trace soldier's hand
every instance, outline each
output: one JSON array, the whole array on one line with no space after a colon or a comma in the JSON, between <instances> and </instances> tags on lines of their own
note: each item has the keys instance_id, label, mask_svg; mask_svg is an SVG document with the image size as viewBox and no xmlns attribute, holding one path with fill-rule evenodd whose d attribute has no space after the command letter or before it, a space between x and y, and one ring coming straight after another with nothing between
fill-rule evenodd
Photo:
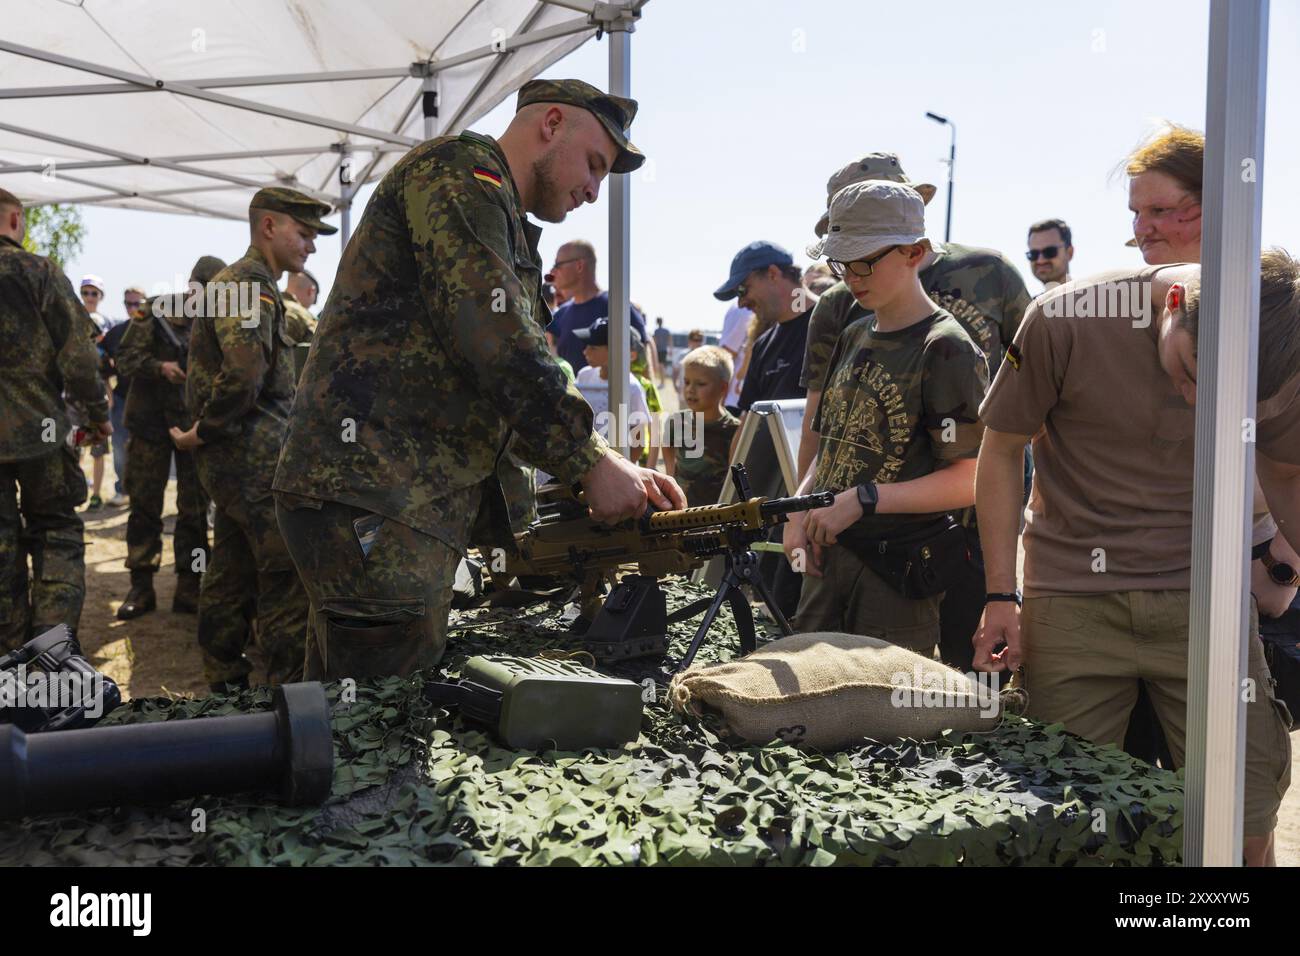
<instances>
[{"instance_id":1,"label":"soldier's hand","mask_svg":"<svg viewBox=\"0 0 1300 956\"><path fill-rule=\"evenodd\" d=\"M95 423L91 426L95 431L95 437L90 444L97 444L109 438L113 432L113 428L110 421Z\"/></svg>"},{"instance_id":2,"label":"soldier's hand","mask_svg":"<svg viewBox=\"0 0 1300 956\"><path fill-rule=\"evenodd\" d=\"M638 468L645 484L648 499L657 510L678 510L687 508L688 504L685 494L673 477L659 472L652 468Z\"/></svg>"},{"instance_id":3,"label":"soldier's hand","mask_svg":"<svg viewBox=\"0 0 1300 956\"><path fill-rule=\"evenodd\" d=\"M173 384L180 384L186 381L186 373L176 362L167 361L160 363L160 372L166 380Z\"/></svg>"},{"instance_id":4,"label":"soldier's hand","mask_svg":"<svg viewBox=\"0 0 1300 956\"><path fill-rule=\"evenodd\" d=\"M189 452L194 450L204 443L197 433L197 423L186 432L175 426L169 427L169 433L176 448L182 451Z\"/></svg>"},{"instance_id":5,"label":"soldier's hand","mask_svg":"<svg viewBox=\"0 0 1300 956\"><path fill-rule=\"evenodd\" d=\"M638 518L645 512L647 499L654 500L649 492L654 483L644 475L647 470L634 465L621 455L611 451L605 454L581 480L592 517L600 523L611 524L630 518ZM655 487L655 496L667 506L668 502Z\"/></svg>"}]
</instances>

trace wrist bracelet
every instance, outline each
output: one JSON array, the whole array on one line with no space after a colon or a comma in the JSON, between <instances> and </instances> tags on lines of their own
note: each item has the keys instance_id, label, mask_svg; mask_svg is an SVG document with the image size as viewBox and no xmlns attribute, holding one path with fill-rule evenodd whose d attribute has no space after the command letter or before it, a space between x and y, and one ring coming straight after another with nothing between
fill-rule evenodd
<instances>
[{"instance_id":1,"label":"wrist bracelet","mask_svg":"<svg viewBox=\"0 0 1300 956\"><path fill-rule=\"evenodd\" d=\"M1013 602L1018 606L1022 606L1022 597L1019 591L1014 592L991 592L986 595L986 605L995 602Z\"/></svg>"}]
</instances>

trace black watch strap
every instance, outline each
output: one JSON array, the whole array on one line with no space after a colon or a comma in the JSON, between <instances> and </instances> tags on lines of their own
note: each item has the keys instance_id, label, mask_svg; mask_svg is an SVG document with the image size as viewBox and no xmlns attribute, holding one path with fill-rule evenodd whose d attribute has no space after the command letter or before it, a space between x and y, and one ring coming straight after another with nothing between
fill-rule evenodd
<instances>
[{"instance_id":1,"label":"black watch strap","mask_svg":"<svg viewBox=\"0 0 1300 956\"><path fill-rule=\"evenodd\" d=\"M1017 606L1021 606L1022 602L1022 597L1019 591L1014 592L991 592L986 594L986 604L997 602L1014 602Z\"/></svg>"},{"instance_id":2,"label":"black watch strap","mask_svg":"<svg viewBox=\"0 0 1300 956\"><path fill-rule=\"evenodd\" d=\"M875 514L879 495L875 483L867 482L857 485L857 496L864 515L871 515Z\"/></svg>"}]
</instances>

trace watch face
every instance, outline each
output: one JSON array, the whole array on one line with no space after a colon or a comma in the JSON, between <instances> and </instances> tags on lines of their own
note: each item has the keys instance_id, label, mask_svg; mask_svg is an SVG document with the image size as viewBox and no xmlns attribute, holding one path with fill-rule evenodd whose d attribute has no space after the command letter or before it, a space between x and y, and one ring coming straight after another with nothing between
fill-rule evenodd
<instances>
[{"instance_id":1,"label":"watch face","mask_svg":"<svg viewBox=\"0 0 1300 956\"><path fill-rule=\"evenodd\" d=\"M1269 570L1269 574L1273 581L1282 586L1293 586L1292 582L1296 576L1296 572L1294 568L1288 564L1280 562L1275 562Z\"/></svg>"}]
</instances>

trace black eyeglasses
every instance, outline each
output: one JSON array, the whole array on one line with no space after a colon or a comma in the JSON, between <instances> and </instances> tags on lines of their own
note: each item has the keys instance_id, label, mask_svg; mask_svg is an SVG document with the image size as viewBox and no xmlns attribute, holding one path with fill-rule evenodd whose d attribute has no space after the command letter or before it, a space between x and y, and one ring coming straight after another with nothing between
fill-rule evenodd
<instances>
[{"instance_id":1,"label":"black eyeglasses","mask_svg":"<svg viewBox=\"0 0 1300 956\"><path fill-rule=\"evenodd\" d=\"M827 264L833 276L838 279L843 279L847 271L858 277L868 277L872 275L874 265L898 248L898 246L891 246L878 254L869 258L845 262L837 260L827 260Z\"/></svg>"},{"instance_id":2,"label":"black eyeglasses","mask_svg":"<svg viewBox=\"0 0 1300 956\"><path fill-rule=\"evenodd\" d=\"M1060 251L1060 247L1056 245L1052 245L1041 249L1031 249L1026 252L1027 259L1032 262L1036 262L1041 257L1047 259L1052 259L1056 257Z\"/></svg>"},{"instance_id":3,"label":"black eyeglasses","mask_svg":"<svg viewBox=\"0 0 1300 956\"><path fill-rule=\"evenodd\" d=\"M574 262L581 261L579 258L573 258L566 260L557 260L551 268L551 272L563 265Z\"/></svg>"}]
</instances>

